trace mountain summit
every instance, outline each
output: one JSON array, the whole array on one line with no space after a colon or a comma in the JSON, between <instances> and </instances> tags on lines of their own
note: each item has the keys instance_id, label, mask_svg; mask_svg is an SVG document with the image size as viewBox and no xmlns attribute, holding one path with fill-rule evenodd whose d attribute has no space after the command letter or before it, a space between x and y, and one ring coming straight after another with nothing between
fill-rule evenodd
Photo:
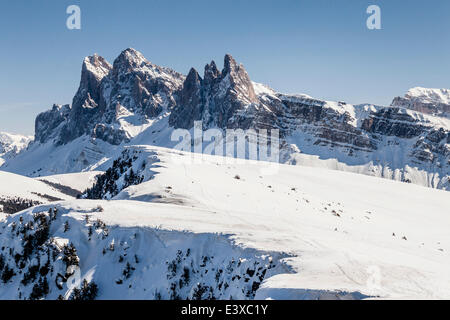
<instances>
[{"instance_id":1,"label":"mountain summit","mask_svg":"<svg viewBox=\"0 0 450 320\"><path fill-rule=\"evenodd\" d=\"M96 55L85 58L82 67L81 79L79 88L73 99L72 106L54 106L51 110L37 116L35 128L37 141L44 143L52 139L58 145L65 144L81 136L86 135L103 140L114 145L129 141L131 137L129 133L123 129L119 120L125 116L135 115L139 124L143 124L150 118L156 117L165 109L170 109L175 103L174 92L180 90L184 76L170 69L157 66L146 60L142 54L133 49L125 49L111 66L103 57Z\"/></svg>"}]
</instances>

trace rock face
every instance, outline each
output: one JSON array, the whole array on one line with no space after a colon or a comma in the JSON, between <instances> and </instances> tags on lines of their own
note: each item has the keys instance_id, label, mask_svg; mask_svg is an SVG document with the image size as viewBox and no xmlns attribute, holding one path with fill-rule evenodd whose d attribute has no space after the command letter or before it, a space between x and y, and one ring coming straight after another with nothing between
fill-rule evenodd
<instances>
[{"instance_id":1,"label":"rock face","mask_svg":"<svg viewBox=\"0 0 450 320\"><path fill-rule=\"evenodd\" d=\"M391 105L393 106L402 107L417 111L424 113L433 115L437 116L441 116L450 118L450 89L433 89L417 87L409 90L404 97L395 97Z\"/></svg>"},{"instance_id":2,"label":"rock face","mask_svg":"<svg viewBox=\"0 0 450 320\"><path fill-rule=\"evenodd\" d=\"M134 123L143 124L149 119L157 116L164 110L171 109L175 104L175 92L180 90L184 76L170 69L157 66L146 60L140 53L133 49L127 49L119 55L112 66L102 57L95 55L85 58L82 67L81 79L79 88L73 99L72 106L54 106L52 110L40 114L36 120L36 140L43 143L53 139L56 144L60 145L65 144L81 136L86 135L103 140L111 144L116 145L129 141L130 137L119 120L126 117L135 117Z\"/></svg>"},{"instance_id":3,"label":"rock face","mask_svg":"<svg viewBox=\"0 0 450 320\"><path fill-rule=\"evenodd\" d=\"M239 127L240 123L239 119L234 119L234 117L253 104L259 104L259 101L254 91L253 85L246 71L242 65L238 65L231 55L227 54L224 60L224 68L220 73L214 61L205 66L204 76L203 80L195 69L191 69L185 81L180 95L180 99L177 107L171 115L169 122L173 127L189 129L193 127L194 121L202 121L204 127L209 127L228 128ZM243 127L249 127L248 124Z\"/></svg>"},{"instance_id":4,"label":"rock face","mask_svg":"<svg viewBox=\"0 0 450 320\"><path fill-rule=\"evenodd\" d=\"M40 143L44 143L51 139L56 137L59 132L57 129L61 125L65 125L69 118L71 111L70 105L53 105L52 109L48 111L42 113L38 115L35 121L35 141Z\"/></svg>"},{"instance_id":5,"label":"rock face","mask_svg":"<svg viewBox=\"0 0 450 320\"><path fill-rule=\"evenodd\" d=\"M103 58L96 55L85 58L83 63L80 84L79 88L73 99L72 106L69 116L61 131L58 143L65 143L74 139L86 133L97 123L101 120L100 116L101 112L100 107L100 103L102 95L102 87L101 89L102 80L108 75L112 68L111 65Z\"/></svg>"},{"instance_id":6,"label":"rock face","mask_svg":"<svg viewBox=\"0 0 450 320\"><path fill-rule=\"evenodd\" d=\"M56 105L50 110L39 115L36 120L36 142L33 147L36 152L40 144L47 143L65 148L64 166L55 163L48 171L52 173L70 170L82 170L95 167L101 159L109 157L110 148L126 144L154 144L166 147L174 147L170 142L170 131L177 128L192 129L195 121L201 121L204 130L209 128L230 129L278 129L281 137L281 162L296 164L311 164L324 160L331 169L342 169L450 190L450 168L449 122L446 116L450 102L449 90L413 88L402 98L395 98L390 108L371 105L351 105L344 102L334 102L315 99L306 95L288 95L279 93L263 85L252 82L244 67L236 62L230 54L225 55L223 69L219 70L214 60L205 66L203 77L194 69L190 70L187 76L151 63L140 53L133 49L125 49L111 65L99 55L87 57L83 63L80 85L71 105L60 106ZM45 163L32 169L25 174L34 175L49 164ZM76 150L68 145L78 137L83 141ZM10 166L5 168L15 173L24 170ZM23 160L23 164L29 166L30 161ZM310 156L319 158L312 162Z\"/></svg>"}]
</instances>

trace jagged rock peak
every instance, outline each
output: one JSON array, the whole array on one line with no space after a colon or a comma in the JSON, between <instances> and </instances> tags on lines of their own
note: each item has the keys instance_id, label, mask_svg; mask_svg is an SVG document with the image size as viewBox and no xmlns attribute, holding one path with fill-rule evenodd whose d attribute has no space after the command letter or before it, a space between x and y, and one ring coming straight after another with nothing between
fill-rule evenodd
<instances>
[{"instance_id":1,"label":"jagged rock peak","mask_svg":"<svg viewBox=\"0 0 450 320\"><path fill-rule=\"evenodd\" d=\"M87 57L83 60L81 76L80 85L76 94L73 100L72 105L74 112L77 112L79 108L83 106L87 100L95 100L93 101L96 105L100 97L100 85L102 80L109 74L112 69L111 64L102 57L97 54Z\"/></svg>"},{"instance_id":2,"label":"jagged rock peak","mask_svg":"<svg viewBox=\"0 0 450 320\"><path fill-rule=\"evenodd\" d=\"M184 83L184 87L188 87L192 85L193 84L201 83L202 81L202 80L199 74L195 68L191 68L186 78Z\"/></svg>"},{"instance_id":3,"label":"jagged rock peak","mask_svg":"<svg viewBox=\"0 0 450 320\"><path fill-rule=\"evenodd\" d=\"M150 64L150 62L146 59L142 53L132 48L128 48L124 50L123 50L119 56L115 59L114 64L114 68L116 68L121 65L126 65L124 66L135 68L140 66L143 64Z\"/></svg>"},{"instance_id":4,"label":"jagged rock peak","mask_svg":"<svg viewBox=\"0 0 450 320\"><path fill-rule=\"evenodd\" d=\"M93 75L98 81L105 77L112 69L112 66L107 60L95 53L94 55L86 57L83 62L82 70L82 74L84 73L88 73Z\"/></svg>"},{"instance_id":5,"label":"jagged rock peak","mask_svg":"<svg viewBox=\"0 0 450 320\"><path fill-rule=\"evenodd\" d=\"M210 82L214 79L218 78L219 77L221 73L218 69L215 62L213 61L211 61L211 63L206 65L205 67L204 74L204 79L206 82Z\"/></svg>"},{"instance_id":6,"label":"jagged rock peak","mask_svg":"<svg viewBox=\"0 0 450 320\"><path fill-rule=\"evenodd\" d=\"M223 72L224 74L229 73L235 70L239 67L237 63L233 57L229 54L226 54L224 58L224 68Z\"/></svg>"},{"instance_id":7,"label":"jagged rock peak","mask_svg":"<svg viewBox=\"0 0 450 320\"><path fill-rule=\"evenodd\" d=\"M258 103L258 99L255 93L252 81L251 80L243 65L237 63L235 59L229 54L226 54L224 58L224 68L222 72L222 77L225 78L229 75L229 80L231 86L242 99L247 101L247 103Z\"/></svg>"}]
</instances>

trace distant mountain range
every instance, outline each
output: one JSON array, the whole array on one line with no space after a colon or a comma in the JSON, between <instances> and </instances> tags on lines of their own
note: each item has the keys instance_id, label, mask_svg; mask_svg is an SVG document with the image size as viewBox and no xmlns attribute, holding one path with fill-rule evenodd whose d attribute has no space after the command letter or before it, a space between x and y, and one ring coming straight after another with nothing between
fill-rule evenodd
<instances>
[{"instance_id":1,"label":"distant mountain range","mask_svg":"<svg viewBox=\"0 0 450 320\"><path fill-rule=\"evenodd\" d=\"M139 52L133 49L125 49L112 65L96 54L83 60L80 85L71 105L56 105L36 118L35 139L28 148L12 159L8 156L2 170L34 177L45 175L100 169L106 169L112 159L118 156L125 146L143 144L173 148L176 142L170 141L170 135L174 128L192 129L194 121L202 121L204 130L211 128L280 129L282 163L316 166L377 176L446 190L450 190L450 147L449 90L413 88L403 98L397 97L389 108L370 104L358 105L321 100L304 95L289 95L276 92L265 85L252 82L244 67L227 54L224 59L224 67L220 71L214 61L206 65L202 76L193 68L186 76L168 68L158 66L150 62Z\"/></svg>"},{"instance_id":2,"label":"distant mountain range","mask_svg":"<svg viewBox=\"0 0 450 320\"><path fill-rule=\"evenodd\" d=\"M29 143L33 140L33 136L27 136L15 134L12 134L4 132L0 132L0 165L2 165L6 160L14 157L21 151L27 147Z\"/></svg>"}]
</instances>

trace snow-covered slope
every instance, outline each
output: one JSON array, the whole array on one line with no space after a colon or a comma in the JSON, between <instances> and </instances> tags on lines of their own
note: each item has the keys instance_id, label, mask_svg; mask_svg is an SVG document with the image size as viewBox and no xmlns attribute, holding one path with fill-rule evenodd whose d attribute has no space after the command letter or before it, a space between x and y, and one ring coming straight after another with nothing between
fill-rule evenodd
<instances>
[{"instance_id":1,"label":"snow-covered slope","mask_svg":"<svg viewBox=\"0 0 450 320\"><path fill-rule=\"evenodd\" d=\"M325 169L244 161L240 163L220 157L204 156L201 161L190 154L174 150L147 146L134 146L124 153L123 162L115 161L116 171L107 173L107 185L116 182L118 194L110 200L76 200L37 207L7 218L0 226L0 247L13 248L13 252L1 251L7 266L7 282L0 291L0 298L29 298L36 283L35 297L70 297L71 291L62 280L69 278L65 267L79 264L79 278L98 286L98 298L112 299L177 298L289 298L293 299L330 298L450 298L450 255L449 215L450 199L445 191L361 175ZM132 167L143 183L122 189ZM25 254L27 240L40 242ZM49 285L45 295L37 289ZM43 268L47 262L52 268L44 268L41 274L36 271ZM63 248L70 243L76 249ZM38 237L35 230L43 230Z\"/></svg>"},{"instance_id":2,"label":"snow-covered slope","mask_svg":"<svg viewBox=\"0 0 450 320\"><path fill-rule=\"evenodd\" d=\"M21 151L27 147L29 143L33 140L34 137L0 132L0 167L7 159L11 159Z\"/></svg>"},{"instance_id":3,"label":"snow-covered slope","mask_svg":"<svg viewBox=\"0 0 450 320\"><path fill-rule=\"evenodd\" d=\"M44 201L45 197L40 196L37 194L47 195L61 199L67 200L74 198L64 194L44 183L40 181L30 178L6 172L0 170L0 196L12 197L16 196L39 201Z\"/></svg>"},{"instance_id":4,"label":"snow-covered slope","mask_svg":"<svg viewBox=\"0 0 450 320\"><path fill-rule=\"evenodd\" d=\"M74 199L75 197L67 194L56 188L46 183L30 178L2 171L0 171L0 212L13 213L34 205L62 200Z\"/></svg>"},{"instance_id":5,"label":"snow-covered slope","mask_svg":"<svg viewBox=\"0 0 450 320\"><path fill-rule=\"evenodd\" d=\"M35 179L42 181L48 184L61 185L59 186L68 187L77 191L81 193L92 186L95 182L95 177L104 172L98 171L87 171L83 172L68 174L64 174L40 177Z\"/></svg>"}]
</instances>

